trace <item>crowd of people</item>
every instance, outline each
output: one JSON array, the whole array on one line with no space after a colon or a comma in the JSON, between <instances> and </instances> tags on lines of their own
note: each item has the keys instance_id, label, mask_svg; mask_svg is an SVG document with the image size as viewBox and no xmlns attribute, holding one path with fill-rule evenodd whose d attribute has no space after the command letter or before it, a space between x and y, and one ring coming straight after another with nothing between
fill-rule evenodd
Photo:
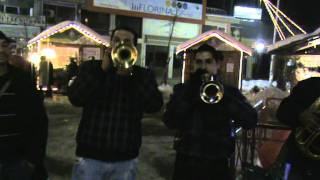
<instances>
[{"instance_id":1,"label":"crowd of people","mask_svg":"<svg viewBox=\"0 0 320 180\"><path fill-rule=\"evenodd\" d=\"M138 166L138 160L142 136L142 120L144 113L153 113L161 110L164 105L162 94L159 90L154 73L149 69L137 66L123 67L111 58L111 51L123 42L137 46L137 35L131 28L121 27L112 31L110 47L105 47L102 61L85 61L79 68L73 58L67 68L69 81L67 91L67 95L72 105L83 108L76 137L76 154L79 159L73 169L72 180L135 180ZM224 60L222 53L209 45L203 43L195 52L192 71L189 79L182 84L176 84L169 101L165 106L162 120L168 128L176 130L174 145L176 156L172 180L230 180L235 179L235 171L232 160L235 152L235 141L234 128L239 127L246 129L256 128L258 115L256 111L237 88L225 84L219 70ZM48 132L48 119L41 92L37 90L35 77L31 64L19 57L11 54L9 46L13 41L0 32L0 180L44 180L48 178L44 163ZM301 121L301 114L319 99L320 93L320 77L304 77L293 89L289 97L285 98L279 108L277 115L280 121L291 126L294 130L305 125ZM318 178L320 161L304 155L295 144L295 137L293 132L287 141L289 152L285 163L290 165L287 175L289 180L313 180ZM203 83L203 77L208 74L223 86L223 97L216 103L205 102L201 97L201 87ZM52 66L43 55L40 63L39 74L40 80L39 85L41 91L45 85L50 91ZM315 76L319 76L319 69L313 69ZM309 69L303 68L304 72Z\"/></svg>"}]
</instances>

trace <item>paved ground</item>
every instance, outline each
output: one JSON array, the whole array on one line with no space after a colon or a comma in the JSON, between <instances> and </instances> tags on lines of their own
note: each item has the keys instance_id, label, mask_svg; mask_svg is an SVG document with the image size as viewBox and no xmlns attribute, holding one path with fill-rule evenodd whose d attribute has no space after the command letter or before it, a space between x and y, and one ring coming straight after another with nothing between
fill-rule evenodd
<instances>
[{"instance_id":1,"label":"paved ground","mask_svg":"<svg viewBox=\"0 0 320 180\"><path fill-rule=\"evenodd\" d=\"M75 136L81 114L81 109L73 107L69 102L65 96L54 96L54 99L46 99L45 102L50 121L49 126L49 135L47 152L48 156L46 161L50 176L50 180L69 180L71 176L72 168L76 158L74 154L75 150ZM175 153L172 148L172 144L174 132L171 131L166 128L161 121L161 113L156 114L146 115L144 118L142 123L143 139L139 160L138 180L169 180L173 171L173 166ZM169 93L164 93L165 101L167 101L170 90L170 87L160 86L161 89ZM252 97L247 99L252 100Z\"/></svg>"},{"instance_id":2,"label":"paved ground","mask_svg":"<svg viewBox=\"0 0 320 180\"><path fill-rule=\"evenodd\" d=\"M50 121L49 128L48 151L47 165L50 175L50 180L65 180L70 179L73 165L76 158L74 155L75 149L75 135L78 125L81 113L81 109L71 106L65 97L54 97L52 101L48 99L45 102ZM155 114L151 115L147 115L143 120L143 142L139 159L139 163L138 180L169 180L172 173L174 158L174 152L172 149L172 140L173 132L168 130L162 123L160 119L160 114Z\"/></svg>"}]
</instances>

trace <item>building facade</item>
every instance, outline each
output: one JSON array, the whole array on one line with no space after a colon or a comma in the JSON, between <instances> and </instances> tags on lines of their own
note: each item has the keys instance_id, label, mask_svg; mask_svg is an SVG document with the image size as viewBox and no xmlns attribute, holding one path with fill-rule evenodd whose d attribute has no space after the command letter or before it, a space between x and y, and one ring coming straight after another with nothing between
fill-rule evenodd
<instances>
[{"instance_id":1,"label":"building facade","mask_svg":"<svg viewBox=\"0 0 320 180\"><path fill-rule=\"evenodd\" d=\"M43 30L51 26L66 20L79 21L88 26L103 36L110 36L111 31L115 28L121 26L129 26L137 32L139 37L138 42L138 48L140 55L137 64L141 66L146 66L154 70L159 80L167 74L168 78L179 80L182 72L182 58L175 55L175 50L176 46L209 30L216 29L232 35L241 42L250 47L254 47L258 39L268 39L264 32L265 27L261 20L235 16L235 6L247 6L259 9L259 4L253 2L236 0L232 1L219 0L214 2L208 0L206 4L211 7L204 7L203 1L197 0L192 1L154 0L140 0L142 1L131 0L125 1L129 4L116 4L120 1L110 0L28 0L23 1L13 0L2 0L0 3L0 29L11 37L22 41L26 41ZM252 73L252 65L255 61L251 59L251 63L246 63L247 68L245 68L246 76L250 78ZM6 16L9 16L13 19L20 19L12 17L20 17L29 20L7 20ZM98 50L91 49L90 52L98 52ZM12 32L12 28L20 30Z\"/></svg>"},{"instance_id":2,"label":"building facade","mask_svg":"<svg viewBox=\"0 0 320 180\"><path fill-rule=\"evenodd\" d=\"M41 31L45 26L45 18L42 14L41 9L41 5L38 1L30 0L18 1L20 0L0 0L0 30L4 33L9 37L17 41L18 48L23 48L26 46L26 42L41 32Z\"/></svg>"}]
</instances>

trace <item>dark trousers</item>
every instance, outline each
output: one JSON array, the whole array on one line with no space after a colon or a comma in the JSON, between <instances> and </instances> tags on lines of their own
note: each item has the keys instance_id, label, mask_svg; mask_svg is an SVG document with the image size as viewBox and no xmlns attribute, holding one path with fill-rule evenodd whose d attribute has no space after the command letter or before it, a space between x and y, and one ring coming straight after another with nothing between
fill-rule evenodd
<instances>
[{"instance_id":1,"label":"dark trousers","mask_svg":"<svg viewBox=\"0 0 320 180\"><path fill-rule=\"evenodd\" d=\"M13 161L11 162L0 162L0 180L31 180L32 173L32 169L29 168L26 162L27 161Z\"/></svg>"},{"instance_id":2,"label":"dark trousers","mask_svg":"<svg viewBox=\"0 0 320 180\"><path fill-rule=\"evenodd\" d=\"M28 165L27 161L23 160L16 160L14 161L1 161L0 164L0 180L45 180L49 177L48 176L45 166L43 164L35 166L36 167L30 167L30 165Z\"/></svg>"},{"instance_id":3,"label":"dark trousers","mask_svg":"<svg viewBox=\"0 0 320 180\"><path fill-rule=\"evenodd\" d=\"M294 167L293 166L289 173L288 180L319 180L320 178L320 167L318 166L313 167L309 167L303 166L305 167L298 165L300 166Z\"/></svg>"},{"instance_id":4,"label":"dark trousers","mask_svg":"<svg viewBox=\"0 0 320 180\"><path fill-rule=\"evenodd\" d=\"M228 164L228 159L219 159L211 160L197 157L193 157L178 153L176 157L175 167L173 176L173 180L232 180L232 174Z\"/></svg>"}]
</instances>

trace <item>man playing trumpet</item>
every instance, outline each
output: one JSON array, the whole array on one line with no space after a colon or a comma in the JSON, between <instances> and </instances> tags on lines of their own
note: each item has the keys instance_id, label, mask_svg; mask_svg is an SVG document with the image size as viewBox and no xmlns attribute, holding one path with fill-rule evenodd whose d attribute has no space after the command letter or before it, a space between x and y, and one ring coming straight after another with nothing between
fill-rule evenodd
<instances>
[{"instance_id":1,"label":"man playing trumpet","mask_svg":"<svg viewBox=\"0 0 320 180\"><path fill-rule=\"evenodd\" d=\"M83 112L77 134L76 141L77 141L76 154L80 159L79 163L75 165L73 175L73 180L103 180L107 179L134 180L136 176L137 164L137 159L141 143L141 121L144 112L151 113L160 110L163 103L162 95L158 88L154 74L150 70L133 65L137 57L137 36L135 32L127 28L117 28L112 32L111 39L111 48L108 48L102 61L88 61L82 64L78 76L69 83L68 96L71 103L76 106L83 107Z\"/></svg>"},{"instance_id":2,"label":"man playing trumpet","mask_svg":"<svg viewBox=\"0 0 320 180\"><path fill-rule=\"evenodd\" d=\"M235 144L234 137L232 130L233 119L236 126L241 126L244 128L252 128L256 125L257 119L257 114L238 89L224 84L218 72L222 63L223 57L222 53L217 51L211 46L204 44L196 50L193 62L196 70L184 84L179 84L174 87L174 91L166 108L163 119L167 127L178 131L175 142L174 147L177 152L173 180L213 180L215 179L232 180L232 174L230 168L230 159L234 153Z\"/></svg>"}]
</instances>

